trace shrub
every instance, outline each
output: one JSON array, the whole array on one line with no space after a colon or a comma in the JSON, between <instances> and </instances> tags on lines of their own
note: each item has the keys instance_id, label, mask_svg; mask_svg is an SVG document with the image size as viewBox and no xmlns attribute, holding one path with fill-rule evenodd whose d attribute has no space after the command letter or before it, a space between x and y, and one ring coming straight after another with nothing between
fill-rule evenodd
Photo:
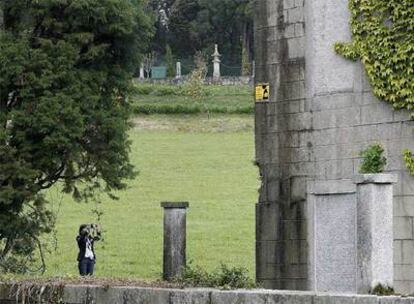
<instances>
[{"instance_id":1,"label":"shrub","mask_svg":"<svg viewBox=\"0 0 414 304\"><path fill-rule=\"evenodd\" d=\"M230 267L222 263L217 269L210 273L198 266L195 267L187 266L182 277L177 279L177 282L186 285L184 286L199 287L210 287L231 289L242 288L254 288L256 285L254 281L249 277L247 269L240 267Z\"/></svg>"},{"instance_id":2,"label":"shrub","mask_svg":"<svg viewBox=\"0 0 414 304\"><path fill-rule=\"evenodd\" d=\"M166 96L185 96L185 92L181 86L170 85L152 84L136 84L135 86L134 84L132 91L131 90L131 95L145 95Z\"/></svg>"},{"instance_id":3,"label":"shrub","mask_svg":"<svg viewBox=\"0 0 414 304\"><path fill-rule=\"evenodd\" d=\"M145 104L141 105L137 105L133 107L133 110L134 114L192 114L201 113L202 111L201 107L200 106L195 104L193 105L182 105L178 104L178 105L174 104L170 105L166 104L154 105L148 104Z\"/></svg>"},{"instance_id":4,"label":"shrub","mask_svg":"<svg viewBox=\"0 0 414 304\"><path fill-rule=\"evenodd\" d=\"M391 287L385 285L379 284L378 284L368 293L380 296L385 296L394 295L395 293L394 289Z\"/></svg>"},{"instance_id":5,"label":"shrub","mask_svg":"<svg viewBox=\"0 0 414 304\"><path fill-rule=\"evenodd\" d=\"M204 94L205 90L204 85L204 81L207 71L207 66L203 57L201 53L197 53L195 56L195 61L196 67L191 74L187 85L186 92L188 96L196 100L199 100Z\"/></svg>"},{"instance_id":6,"label":"shrub","mask_svg":"<svg viewBox=\"0 0 414 304\"><path fill-rule=\"evenodd\" d=\"M387 161L385 157L383 156L384 150L384 149L381 144L373 144L366 149L361 152L362 162L362 164L360 168L360 173L382 173L384 170Z\"/></svg>"},{"instance_id":7,"label":"shrub","mask_svg":"<svg viewBox=\"0 0 414 304\"><path fill-rule=\"evenodd\" d=\"M167 77L171 78L175 76L175 73L174 60L171 48L168 44L166 47L165 61L167 66Z\"/></svg>"}]
</instances>

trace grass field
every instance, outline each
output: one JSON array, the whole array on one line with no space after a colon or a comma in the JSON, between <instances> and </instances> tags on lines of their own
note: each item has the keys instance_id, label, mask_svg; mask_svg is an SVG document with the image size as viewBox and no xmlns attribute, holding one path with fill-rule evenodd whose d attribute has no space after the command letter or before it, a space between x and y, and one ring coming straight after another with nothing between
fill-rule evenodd
<instances>
[{"instance_id":1,"label":"grass field","mask_svg":"<svg viewBox=\"0 0 414 304\"><path fill-rule=\"evenodd\" d=\"M239 114L252 114L254 109L252 101L252 88L249 86L205 86L201 98L195 99L190 97L187 92L188 88L184 86L140 84L136 84L134 91L135 92L132 96L133 110L136 114L179 114L216 113Z\"/></svg>"},{"instance_id":2,"label":"grass field","mask_svg":"<svg viewBox=\"0 0 414 304\"><path fill-rule=\"evenodd\" d=\"M249 269L250 275L254 277L254 206L257 199L258 177L257 170L253 163L254 156L253 119L250 115L167 115L138 116L134 119L135 127L130 134L133 143L131 159L140 173L136 179L130 182L128 190L118 193L120 200L114 202L105 198L99 207L104 213L101 221L104 231L104 241L97 244L97 276L132 277L148 279L158 279L162 270L162 214L161 201L190 201L187 222L187 256L193 263L211 270L223 262L229 265L243 266ZM96 218L91 211L93 204L76 203L66 196L59 204L61 196L53 189L50 194L54 201L53 208L59 211L56 239L56 248L47 257L48 267L46 276L77 275L76 262L77 251L75 238L79 224L87 222L94 222Z\"/></svg>"}]
</instances>

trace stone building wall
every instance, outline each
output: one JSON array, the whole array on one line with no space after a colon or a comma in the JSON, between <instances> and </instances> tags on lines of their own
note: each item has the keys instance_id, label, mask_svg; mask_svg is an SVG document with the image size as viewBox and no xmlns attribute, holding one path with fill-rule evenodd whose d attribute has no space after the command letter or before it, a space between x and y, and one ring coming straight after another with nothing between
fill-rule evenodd
<instances>
[{"instance_id":1,"label":"stone building wall","mask_svg":"<svg viewBox=\"0 0 414 304\"><path fill-rule=\"evenodd\" d=\"M414 292L414 243L413 228L414 206L414 181L405 168L402 158L402 150L406 148L414 149L413 125L406 112L396 112L386 103L375 99L360 63L351 62L336 54L333 49L334 42L350 40L348 0L255 0L255 37L256 83L270 82L270 102L256 103L256 158L262 178L259 201L257 205L256 250L256 278L268 288L308 289L306 225L304 210L307 195L306 190L308 180L327 180L350 179L358 172L360 150L375 142L383 143L388 160L386 171L398 174L399 180L394 189L394 285L398 292Z\"/></svg>"}]
</instances>

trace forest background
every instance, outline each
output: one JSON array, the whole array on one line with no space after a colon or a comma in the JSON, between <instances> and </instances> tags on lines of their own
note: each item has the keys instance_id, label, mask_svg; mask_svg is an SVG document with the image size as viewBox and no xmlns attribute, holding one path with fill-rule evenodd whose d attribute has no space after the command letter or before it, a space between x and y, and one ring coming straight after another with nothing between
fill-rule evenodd
<instances>
[{"instance_id":1,"label":"forest background","mask_svg":"<svg viewBox=\"0 0 414 304\"><path fill-rule=\"evenodd\" d=\"M214 44L218 44L221 55L223 75L238 75L249 72L249 68L242 69L242 67L251 66L253 55L253 23L252 0L148 0L147 9L153 15L155 26L155 33L147 53L152 53L155 58L154 65L168 65L172 54L175 68L175 61L181 61L183 74L187 74L195 67L193 58L196 53L201 52L205 60L209 60L214 50Z\"/></svg>"}]
</instances>

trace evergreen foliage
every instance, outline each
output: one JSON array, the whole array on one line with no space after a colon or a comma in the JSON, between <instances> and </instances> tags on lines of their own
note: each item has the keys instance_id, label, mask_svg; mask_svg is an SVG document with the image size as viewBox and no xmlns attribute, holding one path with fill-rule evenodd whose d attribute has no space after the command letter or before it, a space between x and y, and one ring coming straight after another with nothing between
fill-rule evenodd
<instances>
[{"instance_id":1,"label":"evergreen foliage","mask_svg":"<svg viewBox=\"0 0 414 304\"><path fill-rule=\"evenodd\" d=\"M151 48L158 54L163 54L167 44L172 48L174 54L182 60L191 58L199 51L206 52L211 55L215 44L219 45L220 52L222 55L221 59L224 64L240 67L242 60L242 49L244 48L247 53L248 59L252 59L253 47L253 0L149 0L149 5L156 16L156 35Z\"/></svg>"},{"instance_id":2,"label":"evergreen foliage","mask_svg":"<svg viewBox=\"0 0 414 304\"><path fill-rule=\"evenodd\" d=\"M54 216L48 209L44 191L59 182L66 193L71 193L75 199L93 199L95 191L104 191L112 197L111 191L126 187L123 179L132 177L134 173L128 157L129 143L127 135L129 112L129 104L127 98L131 77L150 38L151 28L138 0L0 0L0 8L4 14L4 29L0 33L0 263L6 271L26 271L25 262L32 259L41 234L50 232L54 224Z\"/></svg>"},{"instance_id":3,"label":"evergreen foliage","mask_svg":"<svg viewBox=\"0 0 414 304\"><path fill-rule=\"evenodd\" d=\"M168 44L166 47L166 51L165 60L167 68L167 77L171 77L170 78L175 76L175 71L174 60L171 48Z\"/></svg>"}]
</instances>

